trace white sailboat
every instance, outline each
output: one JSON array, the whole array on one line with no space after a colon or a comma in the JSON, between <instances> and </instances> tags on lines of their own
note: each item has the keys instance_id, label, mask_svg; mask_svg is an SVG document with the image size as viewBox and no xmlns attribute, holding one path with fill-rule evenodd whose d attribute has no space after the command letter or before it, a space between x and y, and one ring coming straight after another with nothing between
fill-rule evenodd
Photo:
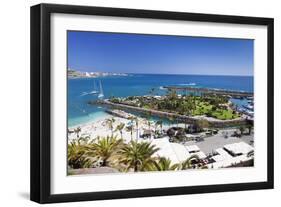
<instances>
[{"instance_id":1,"label":"white sailboat","mask_svg":"<svg viewBox=\"0 0 281 207\"><path fill-rule=\"evenodd\" d=\"M97 94L98 92L97 88L96 90L96 84L94 80L94 90L89 93L90 94Z\"/></svg>"},{"instance_id":2,"label":"white sailboat","mask_svg":"<svg viewBox=\"0 0 281 207\"><path fill-rule=\"evenodd\" d=\"M101 81L99 82L100 88L100 92L98 96L98 98L102 99L104 96L102 86Z\"/></svg>"},{"instance_id":3,"label":"white sailboat","mask_svg":"<svg viewBox=\"0 0 281 207\"><path fill-rule=\"evenodd\" d=\"M82 96L94 94L93 95L100 93L99 92L97 89L96 83L94 80L94 88L93 89L95 90L88 92L84 92L80 95Z\"/></svg>"}]
</instances>

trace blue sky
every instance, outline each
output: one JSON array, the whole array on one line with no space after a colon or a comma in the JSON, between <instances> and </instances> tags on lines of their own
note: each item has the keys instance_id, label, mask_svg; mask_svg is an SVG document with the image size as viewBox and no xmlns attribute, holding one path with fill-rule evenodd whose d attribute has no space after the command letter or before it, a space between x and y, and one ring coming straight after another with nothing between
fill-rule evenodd
<instances>
[{"instance_id":1,"label":"blue sky","mask_svg":"<svg viewBox=\"0 0 281 207\"><path fill-rule=\"evenodd\" d=\"M177 74L189 74L212 75L230 75L253 76L253 40L213 38L190 37L159 35L151 35L131 34L69 31L68 34L68 68L83 71L91 71L114 72L130 73Z\"/></svg>"}]
</instances>

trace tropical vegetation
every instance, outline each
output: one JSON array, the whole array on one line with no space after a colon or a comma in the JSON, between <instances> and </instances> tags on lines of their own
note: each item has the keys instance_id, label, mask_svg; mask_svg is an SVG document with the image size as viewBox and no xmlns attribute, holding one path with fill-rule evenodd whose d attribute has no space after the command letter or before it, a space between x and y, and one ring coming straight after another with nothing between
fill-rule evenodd
<instances>
[{"instance_id":1,"label":"tropical vegetation","mask_svg":"<svg viewBox=\"0 0 281 207\"><path fill-rule=\"evenodd\" d=\"M67 153L67 158L69 167L74 168L72 169L85 168L92 167L93 163L91 159L87 155L88 149L87 151L86 146L88 146L89 142L89 137L81 137L83 138L78 138L73 140L68 144Z\"/></svg>"},{"instance_id":2,"label":"tropical vegetation","mask_svg":"<svg viewBox=\"0 0 281 207\"><path fill-rule=\"evenodd\" d=\"M106 137L97 137L97 139L92 141L87 145L85 146L87 150L87 154L88 156L93 158L102 164L100 165L102 166L109 166L113 164L111 163L114 163L116 157L118 157L118 153L121 148L124 144L122 139L119 139L115 136L108 136Z\"/></svg>"},{"instance_id":3,"label":"tropical vegetation","mask_svg":"<svg viewBox=\"0 0 281 207\"><path fill-rule=\"evenodd\" d=\"M68 166L72 169L84 168L103 167L109 167L117 169L121 172L129 172L152 171L182 170L196 167L192 163L196 157L191 157L185 161L181 163L172 164L171 160L169 158L156 156L157 151L160 150L156 146L149 142L145 141L140 141L132 140L128 143L125 143L123 139L119 138L116 136L109 136L105 137L98 137L90 141L89 137L82 137L75 139L71 140L68 145Z\"/></svg>"},{"instance_id":4,"label":"tropical vegetation","mask_svg":"<svg viewBox=\"0 0 281 207\"><path fill-rule=\"evenodd\" d=\"M151 96L131 96L123 99L119 98L114 98L110 99L111 102L124 104L127 105L149 109L157 110L167 112L190 116L196 116L205 115L209 117L213 117L222 120L228 120L238 118L240 115L234 110L233 110L228 102L229 98L225 96L216 95L208 94L209 95L194 96L193 94L183 95L179 95L173 90L168 90L167 95L159 97Z\"/></svg>"},{"instance_id":5,"label":"tropical vegetation","mask_svg":"<svg viewBox=\"0 0 281 207\"><path fill-rule=\"evenodd\" d=\"M134 172L143 171L148 171L146 170L151 168L149 167L154 164L155 158L152 157L154 153L158 151L160 149L155 147L155 146L148 142L143 142L131 141L131 142L123 147L120 151L120 158L119 162L125 165L125 171L130 171L128 170L133 169Z\"/></svg>"}]
</instances>

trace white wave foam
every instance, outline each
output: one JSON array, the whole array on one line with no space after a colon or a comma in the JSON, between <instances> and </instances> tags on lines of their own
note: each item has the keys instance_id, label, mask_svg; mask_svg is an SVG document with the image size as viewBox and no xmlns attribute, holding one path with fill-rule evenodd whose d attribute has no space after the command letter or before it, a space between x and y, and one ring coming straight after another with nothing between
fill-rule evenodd
<instances>
[{"instance_id":1,"label":"white wave foam","mask_svg":"<svg viewBox=\"0 0 281 207\"><path fill-rule=\"evenodd\" d=\"M183 84L178 84L176 85L187 86L194 86L198 84L194 83L185 83Z\"/></svg>"}]
</instances>

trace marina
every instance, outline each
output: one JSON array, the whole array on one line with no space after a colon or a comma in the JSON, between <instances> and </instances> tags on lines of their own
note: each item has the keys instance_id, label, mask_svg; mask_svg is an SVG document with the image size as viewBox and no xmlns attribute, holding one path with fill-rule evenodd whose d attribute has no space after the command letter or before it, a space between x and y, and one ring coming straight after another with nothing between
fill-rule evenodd
<instances>
[{"instance_id":1,"label":"marina","mask_svg":"<svg viewBox=\"0 0 281 207\"><path fill-rule=\"evenodd\" d=\"M99 32L90 32L68 31L68 49L67 118L67 168L68 175L163 171L178 171L195 169L206 170L240 167L254 167L255 132L254 117L255 108L254 99L253 54L253 40L249 40L222 38L213 38L164 35L126 34Z\"/></svg>"}]
</instances>

